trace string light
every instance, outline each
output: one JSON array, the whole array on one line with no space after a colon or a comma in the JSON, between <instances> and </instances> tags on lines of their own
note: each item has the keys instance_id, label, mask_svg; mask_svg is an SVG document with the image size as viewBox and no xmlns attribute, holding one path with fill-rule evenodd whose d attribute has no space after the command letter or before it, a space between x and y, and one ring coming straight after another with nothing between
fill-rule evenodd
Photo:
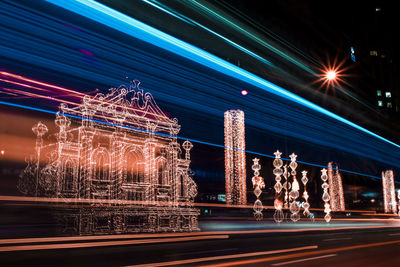
<instances>
[{"instance_id":1,"label":"string light","mask_svg":"<svg viewBox=\"0 0 400 267\"><path fill-rule=\"evenodd\" d=\"M296 161L297 155L293 153L289 156L291 160L289 166L291 170L290 174L292 175L292 183L291 190L289 194L290 204L291 219L294 223L300 219L300 215L299 214L300 208L297 202L297 198L299 197L299 193L300 187L296 177L296 169L298 165Z\"/></svg>"},{"instance_id":2,"label":"string light","mask_svg":"<svg viewBox=\"0 0 400 267\"><path fill-rule=\"evenodd\" d=\"M344 211L345 209L345 205L343 188L341 175L340 175L337 164L332 163L334 162L329 162L328 165L328 172L327 170L329 184L330 202L330 206L332 211Z\"/></svg>"},{"instance_id":3,"label":"string light","mask_svg":"<svg viewBox=\"0 0 400 267\"><path fill-rule=\"evenodd\" d=\"M18 186L21 192L27 195L44 196L63 199L92 199L91 204L84 208L57 210L57 214L67 228L72 228L80 234L94 234L173 231L198 231L198 219L199 211L191 206L197 193L197 186L193 179L193 173L190 169L190 151L193 146L189 141L185 141L182 146L185 151L185 157L181 158L181 147L176 137L180 129L177 119L171 119L158 107L150 93L144 92L139 86L139 82L135 81L128 87L111 88L107 94L86 95L82 97L82 104L70 108L64 102L60 106L60 110L56 115L55 123L59 129L54 142L44 145L42 137L48 132L47 128L41 121L32 128L37 138L35 149L37 157L31 157L26 168L20 176ZM84 118L72 121L66 114ZM137 201L141 204L124 204L123 201ZM126 125L134 125L137 130L121 127ZM104 118L109 124L99 123ZM115 200L121 201L114 203L104 201Z\"/></svg>"},{"instance_id":4,"label":"string light","mask_svg":"<svg viewBox=\"0 0 400 267\"><path fill-rule=\"evenodd\" d=\"M322 186L323 190L322 200L324 201L324 211L326 214L324 218L326 222L330 222L331 218L330 212L331 212L329 201L330 201L330 198L328 190L329 190L329 184L327 183L328 177L327 173L327 169L323 168L321 171L321 179L323 182Z\"/></svg>"},{"instance_id":5,"label":"string light","mask_svg":"<svg viewBox=\"0 0 400 267\"><path fill-rule=\"evenodd\" d=\"M384 209L385 213L397 213L396 199L394 181L394 177L393 170L388 170L383 172L382 173L383 190L384 202Z\"/></svg>"},{"instance_id":6,"label":"string light","mask_svg":"<svg viewBox=\"0 0 400 267\"><path fill-rule=\"evenodd\" d=\"M256 220L262 220L263 216L262 212L263 208L262 202L259 198L262 192L262 189L266 187L265 186L264 180L260 175L259 177L260 173L261 166L259 163L259 159L254 157L253 161L252 170L254 171L254 175L252 178L252 182L254 190L255 191L253 191L256 197L256 200L253 207L254 213Z\"/></svg>"},{"instance_id":7,"label":"string light","mask_svg":"<svg viewBox=\"0 0 400 267\"><path fill-rule=\"evenodd\" d=\"M307 184L308 180L307 175L307 171L302 171L302 177L301 181L302 181L304 187L303 196L305 203L304 202L303 207L304 209L303 214L305 217L309 217L310 215L310 210L309 212L310 205L308 201L309 196L307 190Z\"/></svg>"},{"instance_id":8,"label":"string light","mask_svg":"<svg viewBox=\"0 0 400 267\"><path fill-rule=\"evenodd\" d=\"M225 148L225 169L226 203L236 205L244 205L247 203L246 192L246 186L245 141L245 129L244 112L240 110L229 110L224 113Z\"/></svg>"},{"instance_id":9,"label":"string light","mask_svg":"<svg viewBox=\"0 0 400 267\"><path fill-rule=\"evenodd\" d=\"M276 182L274 186L275 192L274 209L275 207L274 218L275 222L279 223L283 221L284 217L283 211L282 210L283 206L283 202L280 199L281 194L283 187L280 181L281 181L281 177L283 173L283 171L281 167L283 166L283 162L281 158L280 158L282 153L278 150L274 153L275 157L273 164L274 168L273 173L275 176L275 180Z\"/></svg>"}]
</instances>

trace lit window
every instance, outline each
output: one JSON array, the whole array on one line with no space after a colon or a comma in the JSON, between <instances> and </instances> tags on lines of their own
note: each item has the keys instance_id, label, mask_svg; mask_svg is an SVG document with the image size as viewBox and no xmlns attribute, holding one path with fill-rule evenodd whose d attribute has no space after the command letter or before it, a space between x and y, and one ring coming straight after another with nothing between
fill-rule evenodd
<instances>
[{"instance_id":1,"label":"lit window","mask_svg":"<svg viewBox=\"0 0 400 267\"><path fill-rule=\"evenodd\" d=\"M387 98L391 98L391 92L385 92L386 99Z\"/></svg>"},{"instance_id":2,"label":"lit window","mask_svg":"<svg viewBox=\"0 0 400 267\"><path fill-rule=\"evenodd\" d=\"M375 50L371 50L370 52L370 56L378 56L378 52Z\"/></svg>"},{"instance_id":3,"label":"lit window","mask_svg":"<svg viewBox=\"0 0 400 267\"><path fill-rule=\"evenodd\" d=\"M387 108L392 108L392 103L390 102L387 103Z\"/></svg>"},{"instance_id":4,"label":"lit window","mask_svg":"<svg viewBox=\"0 0 400 267\"><path fill-rule=\"evenodd\" d=\"M382 101L378 101L378 106L381 106L379 107L383 106L383 102Z\"/></svg>"},{"instance_id":5,"label":"lit window","mask_svg":"<svg viewBox=\"0 0 400 267\"><path fill-rule=\"evenodd\" d=\"M377 96L381 96L382 94L381 90L377 90Z\"/></svg>"}]
</instances>

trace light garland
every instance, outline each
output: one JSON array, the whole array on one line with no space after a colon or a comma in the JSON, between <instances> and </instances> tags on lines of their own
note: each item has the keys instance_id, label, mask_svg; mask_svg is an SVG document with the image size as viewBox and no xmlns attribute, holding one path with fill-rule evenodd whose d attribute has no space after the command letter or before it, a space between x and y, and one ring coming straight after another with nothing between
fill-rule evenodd
<instances>
[{"instance_id":1,"label":"light garland","mask_svg":"<svg viewBox=\"0 0 400 267\"><path fill-rule=\"evenodd\" d=\"M291 170L290 174L292 175L292 179L293 179L290 193L289 194L290 209L291 215L291 219L294 223L300 219L300 215L299 214L300 208L297 202L297 198L299 197L299 193L300 187L296 177L296 169L298 165L296 161L297 155L293 153L290 156L291 161L289 165L289 166Z\"/></svg>"},{"instance_id":2,"label":"light garland","mask_svg":"<svg viewBox=\"0 0 400 267\"><path fill-rule=\"evenodd\" d=\"M328 172L327 170L329 184L330 202L330 206L332 211L344 211L345 209L344 193L343 190L342 179L338 169L337 164L330 162L329 161L328 166Z\"/></svg>"},{"instance_id":3,"label":"light garland","mask_svg":"<svg viewBox=\"0 0 400 267\"><path fill-rule=\"evenodd\" d=\"M393 170L388 170L384 172L382 172L383 192L384 200L384 209L385 213L397 213L396 196L394 182L394 177Z\"/></svg>"},{"instance_id":4,"label":"light garland","mask_svg":"<svg viewBox=\"0 0 400 267\"><path fill-rule=\"evenodd\" d=\"M302 176L301 180L303 184L304 188L303 195L303 199L304 197L305 203L303 204L304 212L303 210L303 214L305 217L309 217L310 215L310 210L309 212L310 205L308 201L309 196L307 190L307 184L308 180L307 175L307 171L302 171Z\"/></svg>"},{"instance_id":5,"label":"light garland","mask_svg":"<svg viewBox=\"0 0 400 267\"><path fill-rule=\"evenodd\" d=\"M283 211L282 210L283 206L283 202L280 199L280 197L283 187L281 183L281 177L283 173L283 171L281 167L283 166L283 162L281 158L280 158L282 153L278 150L274 153L275 157L273 164L274 168L273 173L275 176L275 180L276 182L274 186L275 192L274 209L275 207L274 218L275 222L279 223L283 221L284 217Z\"/></svg>"},{"instance_id":6,"label":"light garland","mask_svg":"<svg viewBox=\"0 0 400 267\"><path fill-rule=\"evenodd\" d=\"M245 142L245 129L244 112L240 110L229 110L224 113L225 148L225 176L226 198L226 203L236 205L244 205L247 203L246 192L246 175Z\"/></svg>"},{"instance_id":7,"label":"light garland","mask_svg":"<svg viewBox=\"0 0 400 267\"><path fill-rule=\"evenodd\" d=\"M398 202L398 216L400 216L400 188L397 192Z\"/></svg>"},{"instance_id":8,"label":"light garland","mask_svg":"<svg viewBox=\"0 0 400 267\"><path fill-rule=\"evenodd\" d=\"M254 190L255 191L253 191L256 197L256 200L253 207L254 213L254 217L258 220L262 220L263 216L262 212L263 208L262 202L259 198L262 192L262 189L266 187L265 186L264 179L263 178L259 176L261 167L259 163L259 159L254 157L253 161L252 170L254 171L254 175L252 178L252 182Z\"/></svg>"},{"instance_id":9,"label":"light garland","mask_svg":"<svg viewBox=\"0 0 400 267\"><path fill-rule=\"evenodd\" d=\"M330 212L331 212L329 201L330 201L330 197L328 192L329 188L329 184L327 183L328 177L327 173L327 169L323 168L321 171L321 179L323 182L322 186L323 190L322 200L324 201L324 211L326 214L324 218L326 222L330 222L331 218Z\"/></svg>"}]
</instances>

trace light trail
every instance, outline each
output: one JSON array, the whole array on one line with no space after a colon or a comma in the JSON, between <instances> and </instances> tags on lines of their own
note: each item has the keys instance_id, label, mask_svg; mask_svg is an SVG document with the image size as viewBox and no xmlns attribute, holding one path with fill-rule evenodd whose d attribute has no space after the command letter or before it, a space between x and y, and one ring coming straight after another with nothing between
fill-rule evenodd
<instances>
[{"instance_id":1,"label":"light trail","mask_svg":"<svg viewBox=\"0 0 400 267\"><path fill-rule=\"evenodd\" d=\"M96 242L74 243L52 244L31 245L17 246L0 246L0 252L24 251L39 250L67 249L76 248L87 248L109 246L136 245L145 244L167 243L172 242L183 242L204 240L221 239L227 239L230 237L227 235L215 235L211 236L197 236L187 237L173 238L151 239L129 240L112 241Z\"/></svg>"},{"instance_id":2,"label":"light trail","mask_svg":"<svg viewBox=\"0 0 400 267\"><path fill-rule=\"evenodd\" d=\"M325 258L337 256L337 254L329 254L327 255L318 256L314 257L306 258L290 261L283 262L272 264L270 265L273 266L278 266L291 264L296 263L307 261L320 259Z\"/></svg>"},{"instance_id":3,"label":"light trail","mask_svg":"<svg viewBox=\"0 0 400 267\"><path fill-rule=\"evenodd\" d=\"M122 32L161 48L186 58L234 78L251 84L266 91L279 96L325 115L394 146L400 149L400 145L397 144L370 131L344 118L319 106L299 96L284 89L232 64L194 46L180 40L145 24L124 14L97 2L89 0L71 1L64 1L46 0L49 2L68 10L81 15Z\"/></svg>"},{"instance_id":4,"label":"light trail","mask_svg":"<svg viewBox=\"0 0 400 267\"><path fill-rule=\"evenodd\" d=\"M268 262L281 260L286 259L296 258L314 255L332 253L351 250L358 249L374 247L378 246L382 246L400 243L400 239L395 241L389 241L385 242L373 243L358 245L342 247L329 249L295 253L287 255L283 255L271 257L255 259L236 261L224 263L208 265L206 266L213 267L217 267L236 266L238 265L264 263Z\"/></svg>"},{"instance_id":5,"label":"light trail","mask_svg":"<svg viewBox=\"0 0 400 267\"><path fill-rule=\"evenodd\" d=\"M132 267L141 267L162 266L169 266L186 264L190 264L211 261L215 261L219 260L232 259L250 257L275 254L305 250L316 249L318 248L317 244L312 246L306 246L294 248L274 250L268 251L257 252L237 254L218 256L198 258L192 259L163 262L135 265L129 265Z\"/></svg>"}]
</instances>

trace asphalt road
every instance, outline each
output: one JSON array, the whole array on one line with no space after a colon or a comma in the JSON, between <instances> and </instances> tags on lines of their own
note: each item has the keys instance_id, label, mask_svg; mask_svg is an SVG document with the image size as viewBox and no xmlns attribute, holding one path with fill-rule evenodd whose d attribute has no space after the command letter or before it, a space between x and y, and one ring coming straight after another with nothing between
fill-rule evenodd
<instances>
[{"instance_id":1,"label":"asphalt road","mask_svg":"<svg viewBox=\"0 0 400 267\"><path fill-rule=\"evenodd\" d=\"M234 266L239 264L250 266L309 266L318 264L322 266L400 266L400 228L378 228L375 229L279 233L247 233L241 234L218 232L200 233L194 238L206 238L197 240L190 240L194 236L175 234L157 237L152 236L142 237L134 236L123 239L114 236L106 239L97 236L98 240L30 240L26 243L0 244L0 266L122 266L142 264L149 264L156 267L157 263L171 266L184 265Z\"/></svg>"}]
</instances>

